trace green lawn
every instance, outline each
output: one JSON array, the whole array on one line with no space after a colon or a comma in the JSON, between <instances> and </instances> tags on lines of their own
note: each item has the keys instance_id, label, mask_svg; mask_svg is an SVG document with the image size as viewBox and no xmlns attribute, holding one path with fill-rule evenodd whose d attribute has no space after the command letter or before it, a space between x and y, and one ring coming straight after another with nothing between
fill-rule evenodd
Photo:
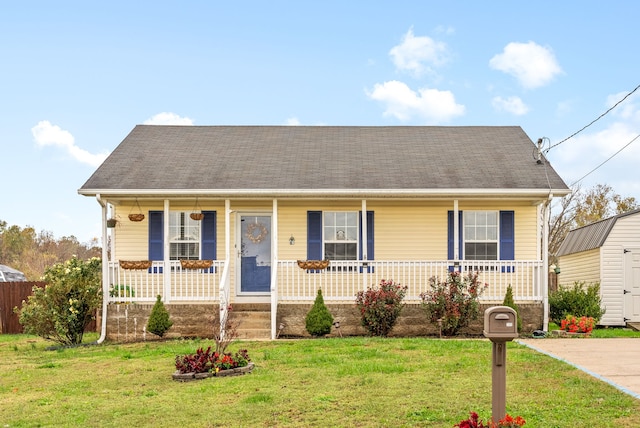
<instances>
[{"instance_id":1,"label":"green lawn","mask_svg":"<svg viewBox=\"0 0 640 428\"><path fill-rule=\"evenodd\" d=\"M208 346L211 342L194 340L89 346L56 350L45 350L52 344L31 336L0 335L0 427L73 426L110 427L301 427L305 426L338 427L451 427L474 410L487 420L491 412L491 342L479 339L466 340L422 338L382 339L366 337L234 343L229 350L248 349L256 367L252 374L238 377L216 378L184 383L171 380L175 355L194 352L198 346ZM507 359L507 412L525 417L527 428L580 427L640 427L640 402L568 365L515 343L509 343Z\"/></svg>"}]
</instances>

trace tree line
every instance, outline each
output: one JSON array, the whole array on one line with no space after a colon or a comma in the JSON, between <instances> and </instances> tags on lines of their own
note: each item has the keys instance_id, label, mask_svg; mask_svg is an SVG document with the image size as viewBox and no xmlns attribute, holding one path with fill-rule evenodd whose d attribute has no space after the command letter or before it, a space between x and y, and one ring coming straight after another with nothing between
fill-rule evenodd
<instances>
[{"instance_id":1,"label":"tree line","mask_svg":"<svg viewBox=\"0 0 640 428\"><path fill-rule=\"evenodd\" d=\"M79 259L84 260L94 257L101 257L101 248L97 239L94 239L88 243L80 243L74 235L55 238L52 232L48 231L37 232L34 228L29 226L22 228L16 225L9 226L6 221L0 220L0 264L6 265L23 272L29 281L37 281L41 279L46 269L54 264L64 262L75 256Z\"/></svg>"}]
</instances>

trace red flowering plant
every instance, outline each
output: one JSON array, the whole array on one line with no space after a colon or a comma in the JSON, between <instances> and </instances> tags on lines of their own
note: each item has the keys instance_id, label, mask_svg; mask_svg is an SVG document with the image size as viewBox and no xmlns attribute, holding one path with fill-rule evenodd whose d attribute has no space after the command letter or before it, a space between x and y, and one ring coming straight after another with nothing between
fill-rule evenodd
<instances>
[{"instance_id":1,"label":"red flowering plant","mask_svg":"<svg viewBox=\"0 0 640 428\"><path fill-rule=\"evenodd\" d=\"M371 335L386 337L395 324L404 305L402 302L406 294L408 287L397 284L392 280L386 280L382 279L378 287L368 287L366 291L359 291L356 296L356 305L361 315L361 324L368 330Z\"/></svg>"},{"instance_id":2,"label":"red flowering plant","mask_svg":"<svg viewBox=\"0 0 640 428\"><path fill-rule=\"evenodd\" d=\"M234 354L228 353L223 353L213 352L209 346L206 350L202 348L198 348L196 353L180 356L176 356L175 362L175 366L178 372L182 374L189 373L196 373L217 372L221 370L225 370L247 366L251 360L246 349L240 350Z\"/></svg>"},{"instance_id":3,"label":"red flowering plant","mask_svg":"<svg viewBox=\"0 0 640 428\"><path fill-rule=\"evenodd\" d=\"M522 417L518 416L514 418L508 414L502 419L500 419L496 424L491 418L486 424L481 420L476 412L470 412L470 416L469 418L458 423L453 427L466 428L513 428L522 427L526 422Z\"/></svg>"},{"instance_id":4,"label":"red flowering plant","mask_svg":"<svg viewBox=\"0 0 640 428\"><path fill-rule=\"evenodd\" d=\"M591 317L583 316L579 318L572 315L567 315L566 318L561 321L561 329L567 331L571 333L584 333L588 334L592 331L596 324L595 318Z\"/></svg>"},{"instance_id":5,"label":"red flowering plant","mask_svg":"<svg viewBox=\"0 0 640 428\"><path fill-rule=\"evenodd\" d=\"M429 279L430 290L420 294L422 305L431 323L440 325L442 335L449 336L456 335L460 329L467 326L479 316L479 298L488 286L478 281L478 272L470 272L464 275L456 271L448 273L446 280L441 281L436 276Z\"/></svg>"}]
</instances>

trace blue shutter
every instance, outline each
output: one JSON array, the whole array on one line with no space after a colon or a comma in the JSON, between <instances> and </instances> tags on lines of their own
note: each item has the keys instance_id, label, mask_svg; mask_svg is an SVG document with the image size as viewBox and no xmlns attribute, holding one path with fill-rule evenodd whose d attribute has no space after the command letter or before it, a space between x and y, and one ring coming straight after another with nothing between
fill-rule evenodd
<instances>
[{"instance_id":1,"label":"blue shutter","mask_svg":"<svg viewBox=\"0 0 640 428\"><path fill-rule=\"evenodd\" d=\"M514 237L514 211L500 211L500 260L514 260L515 258L514 246L515 242Z\"/></svg>"},{"instance_id":2,"label":"blue shutter","mask_svg":"<svg viewBox=\"0 0 640 428\"><path fill-rule=\"evenodd\" d=\"M163 252L164 248L164 240L163 211L149 211L149 222L148 245L149 260L163 260L164 258ZM153 269L153 273L162 273L162 269L150 268Z\"/></svg>"},{"instance_id":3,"label":"blue shutter","mask_svg":"<svg viewBox=\"0 0 640 428\"><path fill-rule=\"evenodd\" d=\"M515 248L514 215L514 211L500 211L500 260L515 260ZM515 270L515 266L506 266L506 272L512 272ZM502 271L505 271L505 267L503 267Z\"/></svg>"},{"instance_id":4,"label":"blue shutter","mask_svg":"<svg viewBox=\"0 0 640 428\"><path fill-rule=\"evenodd\" d=\"M448 223L447 227L448 247L448 260L453 260L454 256L454 216L454 211L448 211ZM458 235L459 237L459 246L460 258L462 258L463 246L463 212L458 210L459 216L459 223L458 221L459 229Z\"/></svg>"},{"instance_id":5,"label":"blue shutter","mask_svg":"<svg viewBox=\"0 0 640 428\"><path fill-rule=\"evenodd\" d=\"M201 258L204 260L216 260L217 231L216 230L217 225L216 220L216 211L201 211L204 215L202 220L201 241ZM214 273L216 268L212 266L209 270L210 273Z\"/></svg>"},{"instance_id":6,"label":"blue shutter","mask_svg":"<svg viewBox=\"0 0 640 428\"><path fill-rule=\"evenodd\" d=\"M322 259L322 211L308 211L307 214L308 219L307 224L307 260L318 260Z\"/></svg>"},{"instance_id":7,"label":"blue shutter","mask_svg":"<svg viewBox=\"0 0 640 428\"><path fill-rule=\"evenodd\" d=\"M374 249L374 211L367 211L366 222L367 220L367 237L366 241L367 249L367 254L368 260L375 260ZM362 213L360 210L359 215L359 260L363 260L363 250L362 227ZM368 273L372 273L374 268L370 266L366 269ZM361 266L360 270L361 274L363 270Z\"/></svg>"}]
</instances>

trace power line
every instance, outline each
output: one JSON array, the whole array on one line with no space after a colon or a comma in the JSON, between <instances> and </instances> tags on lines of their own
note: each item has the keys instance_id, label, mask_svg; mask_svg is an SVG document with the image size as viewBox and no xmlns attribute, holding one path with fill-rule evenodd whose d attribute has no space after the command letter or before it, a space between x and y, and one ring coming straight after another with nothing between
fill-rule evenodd
<instances>
[{"instance_id":1,"label":"power line","mask_svg":"<svg viewBox=\"0 0 640 428\"><path fill-rule=\"evenodd\" d=\"M601 163L582 177L578 180L577 180L569 186L572 187L581 181L589 175L594 172L610 160L621 152L636 140L640 138L640 134L635 137L628 143L607 159Z\"/></svg>"},{"instance_id":2,"label":"power line","mask_svg":"<svg viewBox=\"0 0 640 428\"><path fill-rule=\"evenodd\" d=\"M551 149L561 144L570 139L590 126L596 122L607 114L615 108L626 99L630 96L637 90L640 88L640 84L610 108L588 124L579 130L570 135L570 136L555 144L550 146L545 153Z\"/></svg>"}]
</instances>

